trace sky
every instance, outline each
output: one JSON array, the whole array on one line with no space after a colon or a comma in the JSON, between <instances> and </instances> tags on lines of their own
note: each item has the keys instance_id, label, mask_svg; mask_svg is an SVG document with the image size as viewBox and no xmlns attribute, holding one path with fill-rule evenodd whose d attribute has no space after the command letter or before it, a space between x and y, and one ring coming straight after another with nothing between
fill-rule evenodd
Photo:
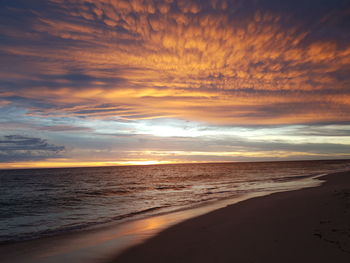
<instances>
[{"instance_id":1,"label":"sky","mask_svg":"<svg viewBox=\"0 0 350 263\"><path fill-rule=\"evenodd\" d=\"M98 0L0 0L0 168L52 167L204 162L270 161L350 158L350 0Z\"/></svg>"}]
</instances>

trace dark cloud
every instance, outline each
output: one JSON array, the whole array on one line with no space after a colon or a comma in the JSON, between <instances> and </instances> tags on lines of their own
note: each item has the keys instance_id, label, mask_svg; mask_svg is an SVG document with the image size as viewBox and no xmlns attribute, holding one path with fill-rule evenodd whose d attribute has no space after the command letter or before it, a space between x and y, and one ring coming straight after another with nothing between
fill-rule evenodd
<instances>
[{"instance_id":1,"label":"dark cloud","mask_svg":"<svg viewBox=\"0 0 350 263\"><path fill-rule=\"evenodd\" d=\"M67 125L56 125L52 126L43 126L38 128L38 130L48 131L59 132L67 131L72 132L76 131L77 132L91 132L95 131L91 128L87 127L83 127Z\"/></svg>"},{"instance_id":2,"label":"dark cloud","mask_svg":"<svg viewBox=\"0 0 350 263\"><path fill-rule=\"evenodd\" d=\"M58 146L53 144L49 144L46 140L38 138L19 135L7 135L0 139L0 162L11 162L41 160L45 160L49 158L56 158L61 157L60 153L65 149L64 146Z\"/></svg>"},{"instance_id":3,"label":"dark cloud","mask_svg":"<svg viewBox=\"0 0 350 263\"><path fill-rule=\"evenodd\" d=\"M18 96L3 96L2 99L11 103L12 106L19 107L26 109L38 109L42 110L49 109L53 109L58 106L53 103L48 102L38 98L29 98Z\"/></svg>"},{"instance_id":4,"label":"dark cloud","mask_svg":"<svg viewBox=\"0 0 350 263\"><path fill-rule=\"evenodd\" d=\"M11 90L16 89L19 91L22 89L26 89L38 87L47 87L52 89L57 88L63 88L67 86L76 89L85 89L89 87L93 86L94 83L98 82L100 87L103 87L107 89L118 86L127 81L122 78L114 77L107 78L91 76L87 74L79 73L67 73L69 74L55 75L44 75L40 74L36 75L31 75L36 79L10 80L0 81L0 86L1 84L3 90Z\"/></svg>"}]
</instances>

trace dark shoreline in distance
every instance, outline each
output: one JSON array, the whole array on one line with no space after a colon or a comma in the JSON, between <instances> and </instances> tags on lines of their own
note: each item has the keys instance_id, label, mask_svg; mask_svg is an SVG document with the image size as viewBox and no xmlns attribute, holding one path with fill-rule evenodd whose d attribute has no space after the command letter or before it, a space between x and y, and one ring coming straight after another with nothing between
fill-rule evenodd
<instances>
[{"instance_id":1,"label":"dark shoreline in distance","mask_svg":"<svg viewBox=\"0 0 350 263\"><path fill-rule=\"evenodd\" d=\"M312 262L323 263L335 262L340 263L350 262L350 171L328 174L320 178L327 181L318 187L272 194L267 196L254 198L232 205L186 221L169 228L142 244L128 249L123 253L110 261L111 263L138 262L192 262L211 262L226 263L237 262L242 263L249 262L268 263L293 262L308 263Z\"/></svg>"}]
</instances>

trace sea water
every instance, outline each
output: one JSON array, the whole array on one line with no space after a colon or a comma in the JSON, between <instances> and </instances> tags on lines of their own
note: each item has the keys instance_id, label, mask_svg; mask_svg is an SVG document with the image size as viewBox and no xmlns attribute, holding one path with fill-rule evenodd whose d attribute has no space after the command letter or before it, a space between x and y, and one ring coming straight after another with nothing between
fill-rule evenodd
<instances>
[{"instance_id":1,"label":"sea water","mask_svg":"<svg viewBox=\"0 0 350 263\"><path fill-rule=\"evenodd\" d=\"M31 239L94 227L107 223L122 221L189 208L207 203L251 193L270 191L283 191L295 186L305 178L331 172L345 170L350 168L350 160L340 160L336 161L315 161L228 163L185 164L84 168L36 169L20 170L0 170L0 243Z\"/></svg>"}]
</instances>

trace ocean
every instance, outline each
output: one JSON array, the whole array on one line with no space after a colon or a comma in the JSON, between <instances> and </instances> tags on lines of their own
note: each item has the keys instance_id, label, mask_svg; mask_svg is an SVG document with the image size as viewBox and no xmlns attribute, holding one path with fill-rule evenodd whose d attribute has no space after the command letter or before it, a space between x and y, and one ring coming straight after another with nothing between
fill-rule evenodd
<instances>
[{"instance_id":1,"label":"ocean","mask_svg":"<svg viewBox=\"0 0 350 263\"><path fill-rule=\"evenodd\" d=\"M350 160L337 160L335 161L310 161L234 163L181 164L111 167L5 170L0 170L0 243L5 243L26 240L94 227L113 222L121 222L138 218L185 209L224 199L233 198L250 193L270 191L282 191L294 188L306 178L336 171L350 170Z\"/></svg>"}]
</instances>

